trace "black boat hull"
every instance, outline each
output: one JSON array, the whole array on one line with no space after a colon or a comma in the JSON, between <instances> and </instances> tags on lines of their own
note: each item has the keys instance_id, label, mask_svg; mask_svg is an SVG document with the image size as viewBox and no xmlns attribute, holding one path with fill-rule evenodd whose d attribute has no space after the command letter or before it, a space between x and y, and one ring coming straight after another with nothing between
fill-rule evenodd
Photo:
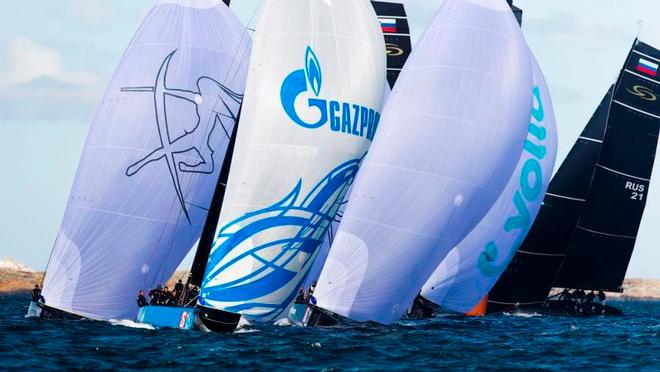
<instances>
[{"instance_id":1,"label":"black boat hull","mask_svg":"<svg viewBox=\"0 0 660 372\"><path fill-rule=\"evenodd\" d=\"M541 305L529 306L499 305L492 307L489 303L488 314L502 313L531 312L542 314L562 316L590 317L591 316L624 316L623 310L607 305L603 305L598 303L588 304L582 304L568 303L557 300L549 300Z\"/></svg>"},{"instance_id":2,"label":"black boat hull","mask_svg":"<svg viewBox=\"0 0 660 372\"><path fill-rule=\"evenodd\" d=\"M201 326L213 332L222 333L229 333L234 332L237 328L241 318L240 314L228 312L197 305L197 319Z\"/></svg>"},{"instance_id":3,"label":"black boat hull","mask_svg":"<svg viewBox=\"0 0 660 372\"><path fill-rule=\"evenodd\" d=\"M36 316L43 319L56 320L83 320L87 318L48 306L42 303L39 303L32 301L30 305L30 312L32 312L34 308L38 308L35 313L31 314L29 313L28 315Z\"/></svg>"},{"instance_id":4,"label":"black boat hull","mask_svg":"<svg viewBox=\"0 0 660 372\"><path fill-rule=\"evenodd\" d=\"M414 300L409 310L406 312L405 317L407 319L422 319L431 318L438 313L441 312L440 306L423 297L419 294Z\"/></svg>"}]
</instances>

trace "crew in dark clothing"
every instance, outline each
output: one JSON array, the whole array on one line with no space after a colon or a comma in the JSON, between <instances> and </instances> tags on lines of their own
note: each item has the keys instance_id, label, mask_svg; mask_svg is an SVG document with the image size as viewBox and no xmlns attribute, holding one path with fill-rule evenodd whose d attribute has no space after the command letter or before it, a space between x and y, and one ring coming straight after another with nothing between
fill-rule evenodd
<instances>
[{"instance_id":1,"label":"crew in dark clothing","mask_svg":"<svg viewBox=\"0 0 660 372\"><path fill-rule=\"evenodd\" d=\"M598 295L599 302L603 305L605 305L606 300L606 296L604 292L601 290L599 290Z\"/></svg>"},{"instance_id":2,"label":"crew in dark clothing","mask_svg":"<svg viewBox=\"0 0 660 372\"><path fill-rule=\"evenodd\" d=\"M137 299L137 306L141 308L149 305L149 304L145 296L145 294L143 290L140 290Z\"/></svg>"},{"instance_id":3,"label":"crew in dark clothing","mask_svg":"<svg viewBox=\"0 0 660 372\"><path fill-rule=\"evenodd\" d=\"M316 281L313 281L309 289L305 292L304 301L307 303L309 303L312 297L316 287L317 283Z\"/></svg>"},{"instance_id":4,"label":"crew in dark clothing","mask_svg":"<svg viewBox=\"0 0 660 372\"><path fill-rule=\"evenodd\" d=\"M304 287L300 287L300 288L297 295L295 299L295 303L298 304L302 304L306 303L305 300L305 294Z\"/></svg>"},{"instance_id":5,"label":"crew in dark clothing","mask_svg":"<svg viewBox=\"0 0 660 372\"><path fill-rule=\"evenodd\" d=\"M174 306L175 304L174 296L172 292L170 292L168 287L166 286L165 286L162 293L162 298L161 305L170 306Z\"/></svg>"},{"instance_id":6,"label":"crew in dark clothing","mask_svg":"<svg viewBox=\"0 0 660 372\"><path fill-rule=\"evenodd\" d=\"M39 285L37 284L35 284L35 286L31 292L31 294L33 301L45 303L45 299L44 298L41 294L42 291Z\"/></svg>"},{"instance_id":7,"label":"crew in dark clothing","mask_svg":"<svg viewBox=\"0 0 660 372\"><path fill-rule=\"evenodd\" d=\"M177 302L180 300L182 293L183 295L184 285L181 279L179 279L179 281L175 284L174 291L174 295Z\"/></svg>"},{"instance_id":8,"label":"crew in dark clothing","mask_svg":"<svg viewBox=\"0 0 660 372\"><path fill-rule=\"evenodd\" d=\"M594 292L595 291L591 291L586 297L586 303L588 304L593 304L596 297L596 296Z\"/></svg>"},{"instance_id":9,"label":"crew in dark clothing","mask_svg":"<svg viewBox=\"0 0 660 372\"><path fill-rule=\"evenodd\" d=\"M152 305L158 305L160 300L160 287L159 285L156 289L152 289L149 291L150 303Z\"/></svg>"}]
</instances>

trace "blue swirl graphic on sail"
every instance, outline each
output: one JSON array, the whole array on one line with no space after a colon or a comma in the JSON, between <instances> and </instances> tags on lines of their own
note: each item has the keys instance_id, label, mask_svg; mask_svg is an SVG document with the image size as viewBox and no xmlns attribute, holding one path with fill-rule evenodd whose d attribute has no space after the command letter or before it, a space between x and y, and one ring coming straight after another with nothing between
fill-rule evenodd
<instances>
[{"instance_id":1,"label":"blue swirl graphic on sail","mask_svg":"<svg viewBox=\"0 0 660 372\"><path fill-rule=\"evenodd\" d=\"M299 287L304 281L328 229L332 223L349 187L353 182L362 158L343 163L328 174L299 202L302 185L301 179L290 193L280 201L269 207L249 213L223 226L217 235L208 264L209 270L206 275L199 302L203 305L209 301L240 304L224 307L226 311L248 313L254 318L266 320L277 316L284 311L293 300ZM248 263L251 270L240 271L241 277L228 279L226 273ZM256 245L250 239L265 233L273 240L261 241ZM287 295L269 301L264 298L279 291L285 291ZM242 246L248 248L241 252Z\"/></svg>"}]
</instances>

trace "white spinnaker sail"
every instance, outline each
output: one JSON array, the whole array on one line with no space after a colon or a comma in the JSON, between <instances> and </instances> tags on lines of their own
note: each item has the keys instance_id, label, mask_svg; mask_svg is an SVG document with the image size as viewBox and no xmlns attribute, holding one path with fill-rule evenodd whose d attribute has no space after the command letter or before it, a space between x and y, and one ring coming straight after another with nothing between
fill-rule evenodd
<instances>
[{"instance_id":1,"label":"white spinnaker sail","mask_svg":"<svg viewBox=\"0 0 660 372\"><path fill-rule=\"evenodd\" d=\"M455 249L459 259L445 260L432 275L422 289L421 295L448 310L460 312L469 312L490 291L526 236L539 210L552 175L557 153L557 128L550 94L539 65L532 56L534 79L533 95L534 99L528 134L523 151L515 171L509 182L495 204L484 218L464 240L459 243Z\"/></svg>"},{"instance_id":2,"label":"white spinnaker sail","mask_svg":"<svg viewBox=\"0 0 660 372\"><path fill-rule=\"evenodd\" d=\"M357 321L374 321L385 324L393 323L402 316L424 283L451 249L480 221L499 196L514 170L522 150L531 111L532 76L528 48L506 1L448 0L444 4L411 55L386 105L378 134L354 184L347 207L315 292L319 306Z\"/></svg>"},{"instance_id":3,"label":"white spinnaker sail","mask_svg":"<svg viewBox=\"0 0 660 372\"><path fill-rule=\"evenodd\" d=\"M349 187L344 199L338 209L334 219L327 232L324 240L314 261L314 262L302 287L305 288L309 288L313 283L317 281L327 258L333 241L340 224L342 217L348 203L348 199L352 189ZM386 82L383 98L383 103L385 104L391 92L390 86Z\"/></svg>"},{"instance_id":4,"label":"white spinnaker sail","mask_svg":"<svg viewBox=\"0 0 660 372\"><path fill-rule=\"evenodd\" d=\"M386 60L383 37L374 11L367 0L339 1L315 0L266 0L256 30L244 105L226 194L200 296L200 304L231 312L240 313L258 321L268 321L284 315L309 270L342 201L370 144L379 122L385 82Z\"/></svg>"},{"instance_id":5,"label":"white spinnaker sail","mask_svg":"<svg viewBox=\"0 0 660 372\"><path fill-rule=\"evenodd\" d=\"M138 290L152 288L168 279L200 235L240 104L246 79L251 40L240 20L219 0L167 0L156 6L147 15L126 51L109 84L90 129L46 275L43 294L47 305L69 312L97 319L133 319L137 311L135 297Z\"/></svg>"}]
</instances>

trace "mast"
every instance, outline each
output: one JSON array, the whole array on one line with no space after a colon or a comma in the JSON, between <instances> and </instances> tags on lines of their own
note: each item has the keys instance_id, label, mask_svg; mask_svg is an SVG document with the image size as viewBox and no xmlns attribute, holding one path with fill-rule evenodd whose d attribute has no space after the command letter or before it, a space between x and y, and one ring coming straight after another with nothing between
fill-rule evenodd
<instances>
[{"instance_id":1,"label":"mast","mask_svg":"<svg viewBox=\"0 0 660 372\"><path fill-rule=\"evenodd\" d=\"M210 207L198 245L189 276L188 283L198 287L201 286L210 252L212 247L224 197L237 135L241 112L239 107L239 112L236 118L236 123L229 142L223 163ZM227 4L230 1L226 0Z\"/></svg>"}]
</instances>

